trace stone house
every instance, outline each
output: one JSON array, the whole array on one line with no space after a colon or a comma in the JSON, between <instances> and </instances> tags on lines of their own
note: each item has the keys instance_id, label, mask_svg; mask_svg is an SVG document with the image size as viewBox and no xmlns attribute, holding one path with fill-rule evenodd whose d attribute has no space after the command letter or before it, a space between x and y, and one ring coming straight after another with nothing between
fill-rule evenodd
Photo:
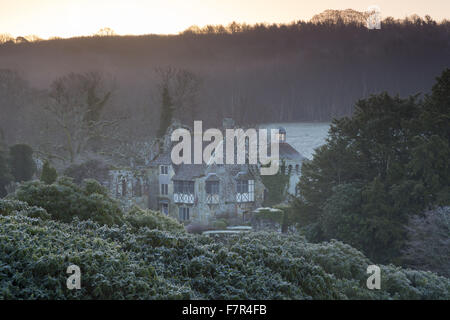
<instances>
[{"instance_id":1,"label":"stone house","mask_svg":"<svg viewBox=\"0 0 450 320\"><path fill-rule=\"evenodd\" d=\"M111 194L120 200L125 207L134 205L160 211L180 221L191 221L206 222L224 214L243 219L245 215L262 206L266 190L262 182L258 165L242 164L187 164L173 165L171 157L171 149L170 134L167 134L163 144L163 150L151 161L143 167L114 169L110 171L110 177L109 186ZM295 187L300 175L300 166L304 158L291 146L285 141L286 133L284 129L280 129L279 133L280 149L280 158L284 161L286 170L290 172L291 178L288 193L295 194ZM233 125L227 118L223 127Z\"/></svg>"}]
</instances>

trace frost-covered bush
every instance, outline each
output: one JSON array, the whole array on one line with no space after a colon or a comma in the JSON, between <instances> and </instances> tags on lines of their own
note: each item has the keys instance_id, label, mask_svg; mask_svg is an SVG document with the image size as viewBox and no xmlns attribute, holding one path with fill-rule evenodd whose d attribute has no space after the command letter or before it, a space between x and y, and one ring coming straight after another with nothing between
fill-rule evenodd
<instances>
[{"instance_id":1,"label":"frost-covered bush","mask_svg":"<svg viewBox=\"0 0 450 320\"><path fill-rule=\"evenodd\" d=\"M158 211L147 210L141 209L137 206L133 206L130 210L124 217L125 221L134 228L137 229L144 227L151 229L166 230L175 232L180 231L184 231L184 226L174 219L165 215Z\"/></svg>"},{"instance_id":2,"label":"frost-covered bush","mask_svg":"<svg viewBox=\"0 0 450 320\"><path fill-rule=\"evenodd\" d=\"M70 222L74 217L78 217L83 220L90 219L101 224L111 225L121 223L123 214L117 201L109 197L104 187L94 180L86 180L82 186L75 185L70 178L65 177L61 177L54 183L49 185L40 181L25 182L18 187L12 198L28 203L29 205L43 208L50 214L53 219L65 222Z\"/></svg>"},{"instance_id":3,"label":"frost-covered bush","mask_svg":"<svg viewBox=\"0 0 450 320\"><path fill-rule=\"evenodd\" d=\"M51 219L50 213L49 215L46 210L42 208L34 206L29 206L26 202L15 200L4 199L0 199L0 215L5 216L10 215L19 214L33 218L39 218L45 220Z\"/></svg>"},{"instance_id":4,"label":"frost-covered bush","mask_svg":"<svg viewBox=\"0 0 450 320\"><path fill-rule=\"evenodd\" d=\"M133 226L129 223L111 227L88 220L82 221L76 218L70 223L48 220L34 219L18 214L0 217L0 299L26 298L63 299L69 298L92 299L169 299L174 298L207 299L450 299L450 280L430 272L417 271L381 265L381 290L370 290L366 288L367 266L373 264L361 252L339 241L311 244L300 235L263 232L253 232L220 237L194 235L184 232L172 232ZM71 263L81 267L81 290L66 290L66 269Z\"/></svg>"},{"instance_id":5,"label":"frost-covered bush","mask_svg":"<svg viewBox=\"0 0 450 320\"><path fill-rule=\"evenodd\" d=\"M426 212L422 215L417 215L410 218L407 226L408 238L406 245L403 251L403 263L406 265L416 269L429 270L450 278L450 206L446 207L440 207Z\"/></svg>"},{"instance_id":6,"label":"frost-covered bush","mask_svg":"<svg viewBox=\"0 0 450 320\"><path fill-rule=\"evenodd\" d=\"M133 253L125 252L120 244L95 236L93 232L86 229L79 233L77 224L66 224L53 221L44 221L37 219L32 219L19 215L0 216L0 299L147 299L170 298L188 298L190 293L188 288L174 286L157 275L154 268L140 259ZM67 272L67 267L73 264L78 265L81 270L81 290L70 290L66 288ZM93 224L97 229L101 229L98 224Z\"/></svg>"}]
</instances>

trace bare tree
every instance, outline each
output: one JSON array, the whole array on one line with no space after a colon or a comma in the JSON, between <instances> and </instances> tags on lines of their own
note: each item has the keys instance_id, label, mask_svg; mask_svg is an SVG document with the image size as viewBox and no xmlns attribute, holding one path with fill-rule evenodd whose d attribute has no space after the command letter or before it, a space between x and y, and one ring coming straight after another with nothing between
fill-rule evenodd
<instances>
[{"instance_id":1,"label":"bare tree","mask_svg":"<svg viewBox=\"0 0 450 320\"><path fill-rule=\"evenodd\" d=\"M156 68L156 72L159 78L158 91L159 89L159 96L162 96L164 90L167 89L173 105L173 111L177 114L182 112L191 116L191 120L195 118L197 112L198 102L197 100L200 87L202 83L200 77L190 71L169 66L164 68Z\"/></svg>"},{"instance_id":2,"label":"bare tree","mask_svg":"<svg viewBox=\"0 0 450 320\"><path fill-rule=\"evenodd\" d=\"M54 150L68 154L71 164L94 143L99 139L107 139L111 138L112 129L118 125L119 120L113 120L103 119L101 115L104 107L109 100L112 92L112 88L106 86L104 79L99 73L91 72L90 73L80 74L71 73L63 77L56 79L52 84L49 96L49 100L45 107L45 109L54 121L58 130L62 135L61 143L54 145Z\"/></svg>"},{"instance_id":3,"label":"bare tree","mask_svg":"<svg viewBox=\"0 0 450 320\"><path fill-rule=\"evenodd\" d=\"M109 28L110 27L106 27L101 29L94 35L97 36L111 36L116 35L116 34L113 29Z\"/></svg>"}]
</instances>

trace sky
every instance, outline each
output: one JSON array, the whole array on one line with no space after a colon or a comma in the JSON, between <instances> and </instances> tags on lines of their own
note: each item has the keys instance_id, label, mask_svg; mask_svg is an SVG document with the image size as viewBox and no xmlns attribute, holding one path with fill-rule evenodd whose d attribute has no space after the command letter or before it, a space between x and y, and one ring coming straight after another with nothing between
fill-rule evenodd
<instances>
[{"instance_id":1,"label":"sky","mask_svg":"<svg viewBox=\"0 0 450 320\"><path fill-rule=\"evenodd\" d=\"M233 21L253 24L258 22L277 23L283 23L298 20L308 20L314 15L328 9L353 9L364 12L370 5L377 5L381 10L381 17L391 16L395 18L402 18L414 14L424 17L428 13L434 20L450 19L450 0L297 0L0 0L0 33L7 33L15 37L19 36L36 35L42 38L59 37L68 37L84 35L92 35L102 28L107 27L112 29L118 34L175 34L193 25L202 26L209 24L221 24L226 25Z\"/></svg>"}]
</instances>

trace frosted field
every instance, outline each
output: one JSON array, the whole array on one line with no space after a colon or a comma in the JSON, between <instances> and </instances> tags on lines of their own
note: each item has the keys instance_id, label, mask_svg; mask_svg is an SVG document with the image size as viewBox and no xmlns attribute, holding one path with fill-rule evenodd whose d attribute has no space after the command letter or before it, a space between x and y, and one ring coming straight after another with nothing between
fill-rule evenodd
<instances>
[{"instance_id":1,"label":"frosted field","mask_svg":"<svg viewBox=\"0 0 450 320\"><path fill-rule=\"evenodd\" d=\"M314 149L325 143L330 123L300 122L302 123L273 123L269 124L261 125L261 128L265 128L269 129L281 127L284 127L286 131L286 138L287 142L293 146L298 151L304 156L311 160Z\"/></svg>"}]
</instances>

